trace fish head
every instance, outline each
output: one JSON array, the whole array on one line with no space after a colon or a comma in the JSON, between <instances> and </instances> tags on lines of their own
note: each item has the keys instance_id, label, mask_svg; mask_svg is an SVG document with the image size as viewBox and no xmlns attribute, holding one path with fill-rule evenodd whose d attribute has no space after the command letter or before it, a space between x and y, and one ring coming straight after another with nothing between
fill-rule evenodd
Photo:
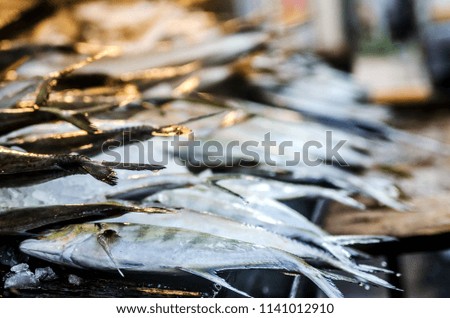
<instances>
[{"instance_id":1,"label":"fish head","mask_svg":"<svg viewBox=\"0 0 450 318\"><path fill-rule=\"evenodd\" d=\"M20 244L21 251L28 255L52 262L62 264L73 265L73 252L80 246L91 238L95 239L98 230L94 224L73 224L57 230L52 230L39 237L38 239L27 239Z\"/></svg>"}]
</instances>

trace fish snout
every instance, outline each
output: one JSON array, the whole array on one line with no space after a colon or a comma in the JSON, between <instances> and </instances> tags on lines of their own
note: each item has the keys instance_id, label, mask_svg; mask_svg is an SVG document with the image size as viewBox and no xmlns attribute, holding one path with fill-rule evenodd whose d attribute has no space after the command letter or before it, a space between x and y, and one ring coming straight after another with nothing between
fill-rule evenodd
<instances>
[{"instance_id":1,"label":"fish snout","mask_svg":"<svg viewBox=\"0 0 450 318\"><path fill-rule=\"evenodd\" d=\"M20 244L20 250L27 255L49 261L58 261L61 255L61 245L57 246L55 243L38 240L33 239L29 239L24 241Z\"/></svg>"}]
</instances>

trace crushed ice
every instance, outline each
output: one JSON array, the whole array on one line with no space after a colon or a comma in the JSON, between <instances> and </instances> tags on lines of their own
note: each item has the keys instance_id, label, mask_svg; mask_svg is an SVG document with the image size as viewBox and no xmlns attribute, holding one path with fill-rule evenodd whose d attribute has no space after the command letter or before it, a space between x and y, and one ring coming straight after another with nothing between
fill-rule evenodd
<instances>
[{"instance_id":1,"label":"crushed ice","mask_svg":"<svg viewBox=\"0 0 450 318\"><path fill-rule=\"evenodd\" d=\"M5 275L4 280L4 288L16 288L21 289L30 288L38 286L40 282L53 280L58 277L50 267L40 268L36 268L35 273L31 272L29 269L29 265L25 263L21 263L11 267L10 272Z\"/></svg>"},{"instance_id":2,"label":"crushed ice","mask_svg":"<svg viewBox=\"0 0 450 318\"><path fill-rule=\"evenodd\" d=\"M68 282L73 285L79 286L81 283L82 279L79 277L73 274L70 274L68 277Z\"/></svg>"},{"instance_id":3,"label":"crushed ice","mask_svg":"<svg viewBox=\"0 0 450 318\"><path fill-rule=\"evenodd\" d=\"M12 267L9 273L5 275L5 279L4 286L5 289L10 288L17 288L22 289L27 288L34 287L39 285L39 280L36 278L34 273L29 270L28 264L22 263Z\"/></svg>"}]
</instances>

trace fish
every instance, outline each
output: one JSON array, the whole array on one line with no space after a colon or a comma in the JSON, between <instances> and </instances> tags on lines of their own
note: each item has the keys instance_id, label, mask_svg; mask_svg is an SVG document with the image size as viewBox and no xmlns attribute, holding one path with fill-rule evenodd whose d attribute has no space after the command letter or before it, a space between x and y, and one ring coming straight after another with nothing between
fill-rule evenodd
<instances>
[{"instance_id":1,"label":"fish","mask_svg":"<svg viewBox=\"0 0 450 318\"><path fill-rule=\"evenodd\" d=\"M0 144L9 147L18 147L31 152L43 154L76 153L82 155L94 156L112 149L134 143L146 141L156 136L166 137L171 136L177 136L189 134L191 130L185 126L186 124L221 114L223 112L216 112L190 118L177 123L158 127L147 125L124 127L96 131L95 133L89 133L85 131L66 132L40 136L19 137L10 139Z\"/></svg>"},{"instance_id":2,"label":"fish","mask_svg":"<svg viewBox=\"0 0 450 318\"><path fill-rule=\"evenodd\" d=\"M30 107L26 107L17 109L0 109L0 120L2 124L0 128L0 135L4 135L18 129L37 124L57 120L63 120L68 122L81 129L91 133L97 130L89 121L84 111L64 111L54 108L46 107L51 93L57 85L59 80L67 76L77 70L108 55L114 54L114 48L108 48L84 59L61 70L53 72L45 76L37 83L35 103Z\"/></svg>"},{"instance_id":3,"label":"fish","mask_svg":"<svg viewBox=\"0 0 450 318\"><path fill-rule=\"evenodd\" d=\"M410 206L402 201L390 190L396 187L386 179L382 183L376 182L377 178L373 179L363 175L359 175L330 166L326 165L320 165L307 169L303 169L306 167L298 167L288 166L284 167L285 173L280 174L280 180L295 183L311 183L316 184L324 183L347 191L351 193L357 193L372 199L383 205L402 212L410 211ZM273 170L271 167L261 165L259 168ZM389 182L389 187L385 184Z\"/></svg>"},{"instance_id":4,"label":"fish","mask_svg":"<svg viewBox=\"0 0 450 318\"><path fill-rule=\"evenodd\" d=\"M196 62L192 62L181 66L156 68L146 69L146 70L124 74L119 78L113 77L106 74L91 73L83 74L72 74L68 76L60 78L55 88L57 91L53 92L47 103L47 107L70 110L83 108L88 109L100 104L117 104L119 99L133 99L135 102L133 106L139 105L140 94L144 95L146 90L153 87L162 82L168 85L169 80L175 81L176 78L185 76L199 68L200 64ZM17 106L22 107L27 103L22 103Z\"/></svg>"},{"instance_id":5,"label":"fish","mask_svg":"<svg viewBox=\"0 0 450 318\"><path fill-rule=\"evenodd\" d=\"M326 64L310 56L294 53L288 53L278 50L273 52L262 52L247 58L246 68L241 69L241 73L252 87L264 93L257 97L261 100L266 100L270 105L279 106L283 105L313 114L323 114L337 117L342 116L349 118L371 118L380 121L388 119L388 110L369 104L364 100L368 93L347 74L333 69ZM359 111L364 104L364 112Z\"/></svg>"},{"instance_id":6,"label":"fish","mask_svg":"<svg viewBox=\"0 0 450 318\"><path fill-rule=\"evenodd\" d=\"M165 167L159 165L110 162L105 161L101 162L94 161L85 156L61 154L57 155L48 155L29 153L19 151L0 146L0 188L7 187L18 187L36 184L71 175L82 174L88 174L98 180L113 186L117 183L116 172L111 168L130 170L160 170Z\"/></svg>"},{"instance_id":7,"label":"fish","mask_svg":"<svg viewBox=\"0 0 450 318\"><path fill-rule=\"evenodd\" d=\"M69 111L62 111L54 108L38 107L27 107L29 108L7 109L0 109L0 120L2 124L0 127L0 136L5 135L22 128L33 125L58 120L63 120L69 122L75 126L88 132L95 132L96 128L92 124L83 112Z\"/></svg>"},{"instance_id":8,"label":"fish","mask_svg":"<svg viewBox=\"0 0 450 318\"><path fill-rule=\"evenodd\" d=\"M303 184L296 184L246 175L235 175L231 174L217 174L207 179L211 181L214 180L216 184L229 190L234 193L238 193L243 197L257 196L279 200L288 200L302 198L320 198L332 200L341 204L361 210L365 210L365 205L350 197L350 192L343 190L327 188L319 186Z\"/></svg>"},{"instance_id":9,"label":"fish","mask_svg":"<svg viewBox=\"0 0 450 318\"><path fill-rule=\"evenodd\" d=\"M188 128L182 125L171 125L159 127L155 127L147 125L96 131L95 133L88 133L85 131L80 131L61 133L42 136L33 136L22 138L17 138L9 140L0 144L10 147L19 147L28 151L41 154L53 154L74 153L93 156L105 151L133 143L145 141L156 136L170 136L186 134L190 132Z\"/></svg>"},{"instance_id":10,"label":"fish","mask_svg":"<svg viewBox=\"0 0 450 318\"><path fill-rule=\"evenodd\" d=\"M178 158L183 161L190 172L197 173L210 169L215 173L226 174L226 173L247 175L277 180L289 183L319 186L329 188L340 189L353 194L359 194L375 200L381 204L399 211L409 211L410 207L405 203L400 201L389 189L393 189L393 184L389 187L381 186L375 180L368 178L363 175L358 175L348 171L324 163L312 166L306 165L300 161L297 165L286 165L286 159L272 155L271 159L275 161L275 165L269 164L262 160L258 161L254 161L243 153L234 151L233 154L225 153L222 157L216 154L211 160L201 152L201 147L196 147L193 154L188 152L185 148L173 154ZM251 157L257 157L258 153L252 149ZM233 150L237 150L236 146Z\"/></svg>"},{"instance_id":11,"label":"fish","mask_svg":"<svg viewBox=\"0 0 450 318\"><path fill-rule=\"evenodd\" d=\"M199 184L206 181L194 175L186 173L182 174L171 173L161 175L153 176L145 183L136 187L135 185L126 189L116 192L108 193L106 196L107 199L133 201L141 201L150 196L159 192L166 190L181 188L191 187L197 184Z\"/></svg>"},{"instance_id":12,"label":"fish","mask_svg":"<svg viewBox=\"0 0 450 318\"><path fill-rule=\"evenodd\" d=\"M369 282L385 287L392 288L393 286L366 272L367 268L361 267L354 262L350 262L348 258L336 260L328 254L316 247L305 242L291 239L266 230L260 227L256 227L251 224L245 224L217 215L211 214L207 212L200 212L188 209L180 209L174 213L155 215L145 215L138 213L128 213L113 219L102 220L102 222L109 223L124 223L152 225L177 228L205 233L229 239L234 239L254 244L273 248L287 252L308 261L317 262L322 262L339 269L352 276L356 281L368 283ZM357 236L351 236L354 242L369 240L369 236L363 237L359 241ZM380 236L375 236L371 238L375 241L379 241ZM322 245L329 243L324 238ZM348 241L349 237L344 239ZM375 271L375 268L370 269Z\"/></svg>"},{"instance_id":13,"label":"fish","mask_svg":"<svg viewBox=\"0 0 450 318\"><path fill-rule=\"evenodd\" d=\"M371 140L352 135L345 131L329 127L316 122L303 120L294 120L292 114L283 114L286 118L281 118L282 113L293 113L285 109L279 110L275 118L266 116L268 106L232 98L222 99L213 95L189 91L187 94L178 94L172 93L166 96L146 97L147 102L159 106L163 104L175 101L182 101L195 104L201 104L233 110L239 109L244 113L230 120L232 116L227 117L213 132L199 139L202 142L213 139L219 141L223 146L238 141L242 144L246 141L263 141L268 133L271 141L275 141L277 145L285 145L287 140L291 144L286 147L271 147L270 152L271 156L277 156L287 161L292 160L299 154L305 156L304 146L313 141L317 146L309 147L307 155L313 159L318 158L323 161L353 168L369 167L374 164L370 154L375 145ZM334 157L329 157L328 148L332 148L339 143L339 155L343 158L338 160ZM262 157L262 144L258 144L254 149Z\"/></svg>"},{"instance_id":14,"label":"fish","mask_svg":"<svg viewBox=\"0 0 450 318\"><path fill-rule=\"evenodd\" d=\"M302 198L323 198L330 199L339 203L359 209L365 209L363 204L350 197L348 192L340 190L330 189L317 186L296 184L289 183L246 175L232 174L217 174L200 177L192 174L170 174L154 176L147 182L135 187L128 188L115 193L111 193L106 196L109 199L115 199L135 201L140 201L148 197L161 191L182 188L192 188L195 184L218 189L236 196L246 202L245 197L250 196L258 196L280 200L286 200Z\"/></svg>"},{"instance_id":15,"label":"fish","mask_svg":"<svg viewBox=\"0 0 450 318\"><path fill-rule=\"evenodd\" d=\"M354 136L360 136L370 140L390 142L407 145L423 149L431 153L450 155L450 146L444 143L428 138L396 129L382 121L388 118L383 113L379 115L381 107L369 107L372 105L366 104L346 103L339 106L339 112L335 109L337 102L323 101L317 98L305 98L305 95L295 87L292 88L284 88L282 92L272 92L267 90L262 93L259 101L274 107L296 111L306 117L335 129L349 132ZM364 105L364 112L360 111L363 105ZM324 92L321 88L320 92Z\"/></svg>"},{"instance_id":16,"label":"fish","mask_svg":"<svg viewBox=\"0 0 450 318\"><path fill-rule=\"evenodd\" d=\"M22 208L15 208L0 212L0 235L22 235L28 233L33 230L41 229L47 226L69 221L71 222L102 219L121 215L128 212L157 213L169 211L160 207L148 207L146 208L121 204L116 202L104 202L102 203L77 204L67 205L55 205L34 207Z\"/></svg>"},{"instance_id":17,"label":"fish","mask_svg":"<svg viewBox=\"0 0 450 318\"><path fill-rule=\"evenodd\" d=\"M225 36L206 42L199 43L167 52L163 54L147 52L133 55L133 59L126 55L116 57L102 60L88 66L80 70L80 72L87 73L103 73L119 77L122 73L134 72L147 69L183 65L194 61L198 61L209 65L220 64L233 59L240 55L251 51L262 45L270 38L267 34L258 31L256 32L246 32L238 34L233 34Z\"/></svg>"},{"instance_id":18,"label":"fish","mask_svg":"<svg viewBox=\"0 0 450 318\"><path fill-rule=\"evenodd\" d=\"M244 224L260 227L266 230L288 238L307 242L332 255L341 261L351 266L348 262L350 253L340 245L351 241L350 238L342 240L337 239L325 232L296 211L279 202L266 197L255 195L251 197L246 197L246 202L230 193L226 193L220 190L196 186L192 188L186 189L167 190L159 192L144 200L143 205L147 204L151 206L154 202L162 203L166 206L177 208L185 208L212 214ZM359 242L360 244L371 243L370 237L353 237L353 243ZM394 239L384 236L376 237L371 237L379 242L390 241Z\"/></svg>"},{"instance_id":19,"label":"fish","mask_svg":"<svg viewBox=\"0 0 450 318\"><path fill-rule=\"evenodd\" d=\"M56 109L80 112L84 112L91 116L99 114L103 116L108 116L109 112L118 109L127 111L130 105L136 105L139 98L139 92L137 87L131 84L119 85L110 84L110 85L103 87L92 87L84 89L70 88L55 92L50 96L46 107ZM16 106L21 108L31 106L25 102L21 102Z\"/></svg>"},{"instance_id":20,"label":"fish","mask_svg":"<svg viewBox=\"0 0 450 318\"><path fill-rule=\"evenodd\" d=\"M26 58L31 59L39 55L57 51L70 54L82 53L77 51L76 45L67 44L67 45L38 44L19 44L17 43L11 47L6 46L1 48L0 53L0 69L4 70L18 62Z\"/></svg>"},{"instance_id":21,"label":"fish","mask_svg":"<svg viewBox=\"0 0 450 318\"><path fill-rule=\"evenodd\" d=\"M135 224L128 224L102 223L100 233L96 224L70 225L60 230L50 231L39 239L30 239L23 241L20 245L20 250L28 255L59 264L78 268L95 270L112 271L119 269L124 272L153 273L173 275L191 274L208 280L244 296L250 295L234 287L224 279L217 275L220 271L254 269L268 269L305 275L318 285L330 297L342 297L341 293L325 274L309 265L299 258L277 249L270 248L233 239L228 239L204 233L177 228Z\"/></svg>"}]
</instances>

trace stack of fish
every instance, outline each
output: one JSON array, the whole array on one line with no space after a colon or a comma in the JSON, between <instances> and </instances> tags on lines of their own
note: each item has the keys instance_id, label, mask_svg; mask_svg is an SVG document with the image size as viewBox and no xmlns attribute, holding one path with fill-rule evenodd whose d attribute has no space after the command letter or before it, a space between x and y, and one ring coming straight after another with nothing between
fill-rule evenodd
<instances>
[{"instance_id":1,"label":"stack of fish","mask_svg":"<svg viewBox=\"0 0 450 318\"><path fill-rule=\"evenodd\" d=\"M309 198L321 198L359 209L366 208L356 197L366 197L397 210L409 209L398 199L399 191L387 176L376 171L375 167L395 162L403 152L396 150L401 145L420 144L432 151L441 145L399 131L386 125L389 113L384 109L364 102L364 91L346 74L335 70L314 57L296 52L287 39L296 31L295 27L279 28L268 22L258 24L220 23L209 15L171 3L137 1L124 7L104 2L93 2L77 5L74 11L86 43L77 43L61 30L59 36L54 35L58 18L43 21L40 31L27 40L36 43L23 45L23 37L3 45L0 54L1 75L0 100L0 235L39 235L25 240L19 246L23 253L57 264L90 270L147 273L196 275L242 295L249 293L233 286L218 274L224 271L267 269L309 278L329 297L343 296L332 281L340 280L361 284L396 288L374 274L388 270L358 263L357 258L364 255L347 245L382 242L393 238L378 236L331 236L296 211L279 201ZM109 29L140 21L149 29L139 35L145 46L112 37L99 44L98 34L112 34ZM250 154L244 147L227 147L232 143L242 145L249 141L264 141L267 133L276 146L289 141L288 147L268 147L256 142ZM178 142L191 142L192 131L198 144L191 152L182 147L166 150L164 145L175 136ZM99 5L107 16L120 16L118 24L96 19ZM294 160L306 143L315 142L306 160ZM208 145L228 149L211 158ZM174 28L176 20L196 27L190 33L187 28ZM129 21L130 14L121 11L142 12L137 20ZM144 13L160 18L149 26ZM149 154L167 159L161 162L147 160ZM57 39L64 43L51 43L49 39ZM340 150L330 154L327 148ZM90 28L82 29L87 20Z\"/></svg>"}]
</instances>

